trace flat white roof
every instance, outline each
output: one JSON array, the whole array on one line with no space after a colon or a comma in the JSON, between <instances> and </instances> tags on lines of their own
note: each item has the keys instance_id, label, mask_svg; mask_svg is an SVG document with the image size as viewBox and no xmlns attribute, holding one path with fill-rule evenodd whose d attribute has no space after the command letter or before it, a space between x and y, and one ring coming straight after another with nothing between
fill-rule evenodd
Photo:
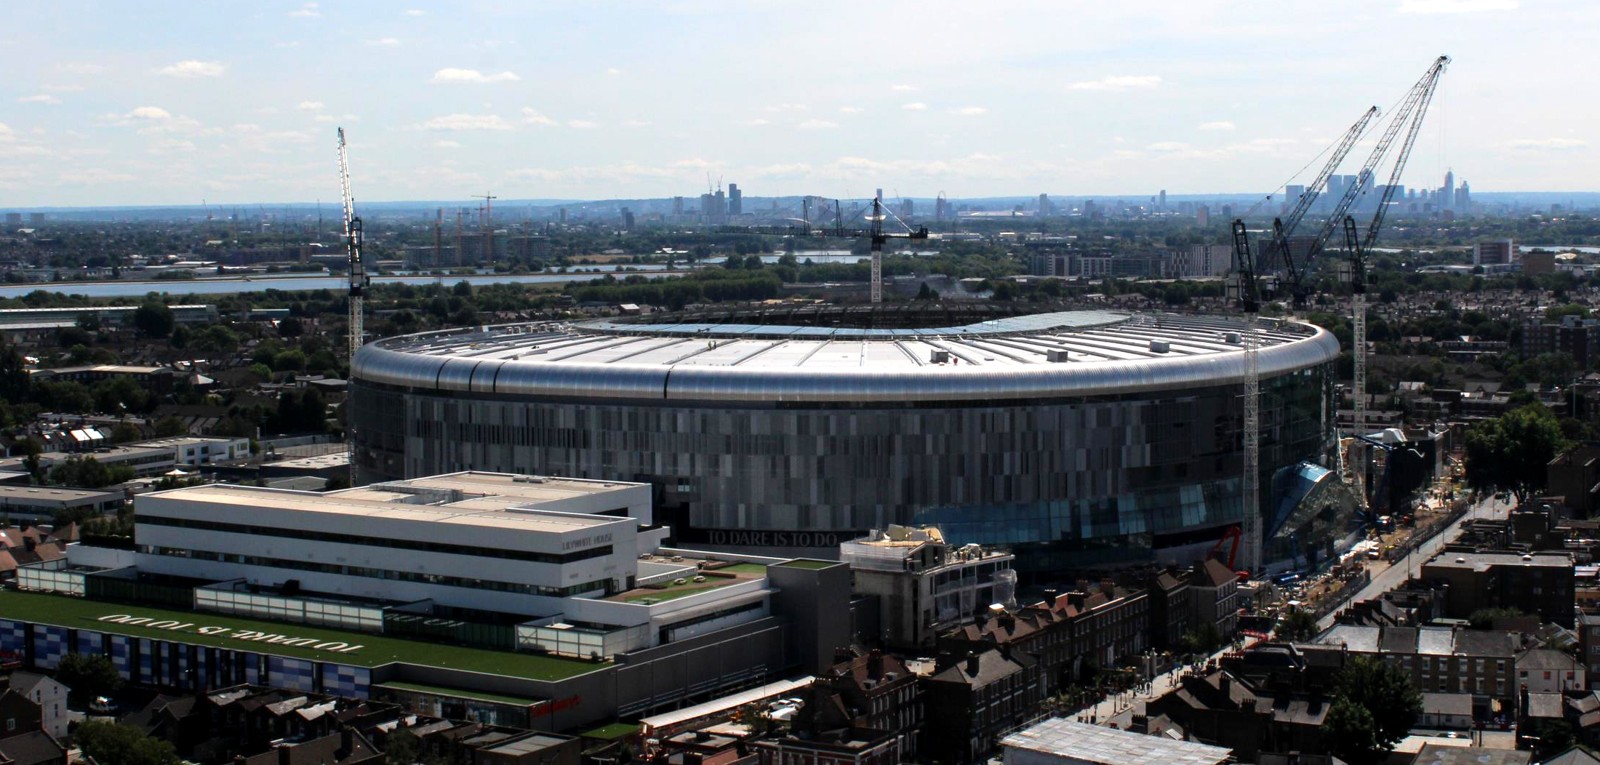
<instances>
[{"instance_id":1,"label":"flat white roof","mask_svg":"<svg viewBox=\"0 0 1600 765\"><path fill-rule=\"evenodd\" d=\"M59 500L102 499L120 496L121 491L108 491L28 486L0 485L0 498L11 499L38 499Z\"/></svg>"},{"instance_id":2,"label":"flat white roof","mask_svg":"<svg viewBox=\"0 0 1600 765\"><path fill-rule=\"evenodd\" d=\"M542 484L516 482L510 475L469 473L393 482L327 493L220 484L180 488L146 496L249 508L287 510L359 518L385 518L420 523L442 523L551 534L561 534L620 523L637 524L637 518L601 516L539 510L536 504L590 492L632 488L643 484L558 479ZM437 497L404 490L405 486L440 492ZM577 491L588 486L589 492ZM576 484L566 488L559 484Z\"/></svg>"},{"instance_id":3,"label":"flat white roof","mask_svg":"<svg viewBox=\"0 0 1600 765\"><path fill-rule=\"evenodd\" d=\"M1160 763L1164 765L1219 765L1231 760L1231 749L1190 742L1172 740L1162 736L1146 735L1072 721L1064 718L1053 718L1007 736L1001 742L1002 746L1061 756L1066 759L1108 765L1125 765L1129 763Z\"/></svg>"}]
</instances>

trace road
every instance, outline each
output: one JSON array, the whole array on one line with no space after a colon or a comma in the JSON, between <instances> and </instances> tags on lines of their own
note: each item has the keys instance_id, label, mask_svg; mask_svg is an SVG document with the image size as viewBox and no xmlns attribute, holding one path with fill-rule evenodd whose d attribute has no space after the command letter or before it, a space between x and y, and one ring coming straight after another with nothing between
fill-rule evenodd
<instances>
[{"instance_id":1,"label":"road","mask_svg":"<svg viewBox=\"0 0 1600 765\"><path fill-rule=\"evenodd\" d=\"M1470 519L1490 519L1506 517L1514 502L1502 502L1493 495L1477 503L1465 514L1399 562L1385 568L1369 567L1374 572L1372 581L1355 595L1351 602L1374 598L1404 583L1423 563L1444 546L1458 537L1463 523ZM1172 671L1155 677L1147 690L1114 694L1077 714L1073 718L1103 724L1132 708L1136 711L1142 711L1143 703L1169 692L1176 684L1177 677L1189 670L1186 665ZM1326 629L1333 624L1336 613L1324 617L1318 624L1319 630ZM1215 659L1232 650L1231 646L1218 651L1210 657Z\"/></svg>"},{"instance_id":2,"label":"road","mask_svg":"<svg viewBox=\"0 0 1600 765\"><path fill-rule=\"evenodd\" d=\"M1502 503L1494 494L1477 503L1465 514L1400 561L1385 568L1369 567L1374 572L1371 582L1354 596L1349 602L1372 599L1401 585L1438 551L1459 536L1461 525L1469 519L1489 519L1504 518L1515 504L1514 500ZM1318 621L1318 630L1324 630L1333 625L1338 612L1334 611Z\"/></svg>"}]
</instances>

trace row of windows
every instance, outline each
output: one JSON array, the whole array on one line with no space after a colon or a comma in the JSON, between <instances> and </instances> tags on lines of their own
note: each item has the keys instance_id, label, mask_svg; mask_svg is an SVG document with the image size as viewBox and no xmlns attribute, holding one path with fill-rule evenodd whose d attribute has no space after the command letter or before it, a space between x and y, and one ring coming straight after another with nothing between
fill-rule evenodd
<instances>
[{"instance_id":1,"label":"row of windows","mask_svg":"<svg viewBox=\"0 0 1600 765\"><path fill-rule=\"evenodd\" d=\"M361 546L414 550L491 558L499 558L541 563L562 564L609 556L614 550L609 544L563 554L544 553L521 550L452 544L418 539L375 537L331 532L154 516L141 515L136 518L136 524L172 527L260 536L269 536Z\"/></svg>"},{"instance_id":2,"label":"row of windows","mask_svg":"<svg viewBox=\"0 0 1600 765\"><path fill-rule=\"evenodd\" d=\"M566 587L548 587L529 584L459 577L294 560L145 545L139 545L138 551L145 554L246 565L310 571L320 573L422 583L486 591L507 592L552 597L568 597L590 592L608 590L611 579L602 579Z\"/></svg>"}]
</instances>

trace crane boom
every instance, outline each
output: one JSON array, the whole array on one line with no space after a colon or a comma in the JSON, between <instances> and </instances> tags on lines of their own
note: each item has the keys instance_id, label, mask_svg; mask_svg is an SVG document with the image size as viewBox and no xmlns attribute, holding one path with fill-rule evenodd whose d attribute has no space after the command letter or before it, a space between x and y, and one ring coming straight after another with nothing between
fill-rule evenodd
<instances>
[{"instance_id":1,"label":"crane boom","mask_svg":"<svg viewBox=\"0 0 1600 765\"><path fill-rule=\"evenodd\" d=\"M1424 99L1430 99L1442 71L1450 61L1449 56L1440 56L1423 76L1411 88L1373 149L1358 175L1357 183L1350 185L1316 235L1297 274L1303 279L1313 260L1323 249L1335 228L1339 227L1357 197L1369 188L1376 168L1388 153L1395 139ZM1392 197L1393 183L1386 191L1386 198Z\"/></svg>"},{"instance_id":2,"label":"crane boom","mask_svg":"<svg viewBox=\"0 0 1600 765\"><path fill-rule=\"evenodd\" d=\"M347 150L344 130L341 126L337 131L339 166L344 218L345 240L348 258L349 280L348 362L353 370L356 353L361 345L364 334L364 291L369 282L362 257L363 235L363 223L355 211L349 176ZM347 429L346 438L351 484L355 485L356 471L354 428L354 418L351 413L347 413Z\"/></svg>"},{"instance_id":3,"label":"crane boom","mask_svg":"<svg viewBox=\"0 0 1600 765\"><path fill-rule=\"evenodd\" d=\"M1300 277L1303 271L1294 263L1287 239L1297 228L1318 197L1334 172L1366 132L1379 111L1378 106L1371 106L1346 132L1337 145L1329 160L1299 199L1286 219L1274 219L1271 245L1278 252L1266 254L1266 261L1271 262L1275 255L1282 259L1291 284L1291 292L1300 295Z\"/></svg>"},{"instance_id":4,"label":"crane boom","mask_svg":"<svg viewBox=\"0 0 1600 765\"><path fill-rule=\"evenodd\" d=\"M873 304L882 303L882 248L888 239L926 240L931 237L926 226L896 234L886 233L882 227L886 213L879 198L873 199L868 229L846 228L843 224L842 212L836 200L836 219L834 227L812 228L809 224L792 226L724 226L717 229L718 233L737 233L784 236L816 236L834 238L868 238L871 243L871 268L870 299Z\"/></svg>"}]
</instances>

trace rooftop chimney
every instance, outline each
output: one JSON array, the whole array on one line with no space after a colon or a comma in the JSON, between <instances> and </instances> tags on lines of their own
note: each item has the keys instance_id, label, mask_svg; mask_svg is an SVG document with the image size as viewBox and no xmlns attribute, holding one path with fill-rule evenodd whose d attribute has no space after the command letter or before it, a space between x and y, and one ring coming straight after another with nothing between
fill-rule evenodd
<instances>
[{"instance_id":1,"label":"rooftop chimney","mask_svg":"<svg viewBox=\"0 0 1600 765\"><path fill-rule=\"evenodd\" d=\"M875 680L880 678L883 673L883 656L881 650L873 648L867 658L867 672L869 678Z\"/></svg>"},{"instance_id":2,"label":"rooftop chimney","mask_svg":"<svg viewBox=\"0 0 1600 765\"><path fill-rule=\"evenodd\" d=\"M1077 608L1083 608L1086 602L1087 594L1084 590L1078 590L1067 593L1067 600L1070 605Z\"/></svg>"},{"instance_id":3,"label":"rooftop chimney","mask_svg":"<svg viewBox=\"0 0 1600 765\"><path fill-rule=\"evenodd\" d=\"M973 653L969 653L966 658L965 662L966 666L966 673L971 676L975 676L979 673L980 667L980 655Z\"/></svg>"}]
</instances>

